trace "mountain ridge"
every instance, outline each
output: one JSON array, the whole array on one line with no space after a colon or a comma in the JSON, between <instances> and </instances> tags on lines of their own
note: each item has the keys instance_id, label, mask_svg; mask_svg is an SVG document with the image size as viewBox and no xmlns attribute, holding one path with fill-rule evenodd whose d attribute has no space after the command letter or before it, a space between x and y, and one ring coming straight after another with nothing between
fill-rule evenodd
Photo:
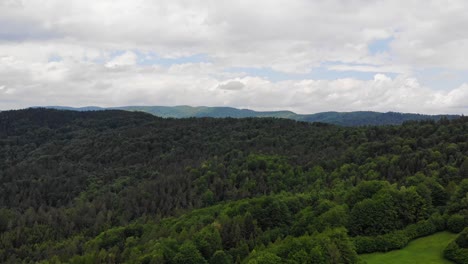
<instances>
[{"instance_id":1,"label":"mountain ridge","mask_svg":"<svg viewBox=\"0 0 468 264\"><path fill-rule=\"evenodd\" d=\"M165 118L188 118L192 117L235 118L267 117L291 119L298 121L327 123L336 125L347 126L384 125L398 125L408 121L431 120L437 121L443 118L451 119L459 117L461 115L448 115L442 114L436 115L432 115L412 113L386 112L364 111L341 112L333 111L322 112L311 114L298 114L294 112L286 110L270 111L257 111L249 109L242 109L231 107L219 107L197 106L179 105L177 106L131 106L109 107L88 106L82 107L54 106L43 106L42 108L65 110L82 111L120 110L145 112L157 116Z\"/></svg>"}]
</instances>

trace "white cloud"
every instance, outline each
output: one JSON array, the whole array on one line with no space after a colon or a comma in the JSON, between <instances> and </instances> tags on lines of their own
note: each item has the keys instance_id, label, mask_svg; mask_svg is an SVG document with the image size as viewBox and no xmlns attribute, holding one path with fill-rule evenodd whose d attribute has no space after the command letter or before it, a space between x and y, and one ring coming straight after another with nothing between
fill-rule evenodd
<instances>
[{"instance_id":1,"label":"white cloud","mask_svg":"<svg viewBox=\"0 0 468 264\"><path fill-rule=\"evenodd\" d=\"M245 86L245 84L239 81L234 81L232 80L225 83L220 84L218 85L218 89L234 91L242 90Z\"/></svg>"},{"instance_id":2,"label":"white cloud","mask_svg":"<svg viewBox=\"0 0 468 264\"><path fill-rule=\"evenodd\" d=\"M126 51L126 52L118 56L117 56L106 63L106 67L113 68L115 68L125 66L133 66L137 64L137 56L135 53L130 51Z\"/></svg>"},{"instance_id":3,"label":"white cloud","mask_svg":"<svg viewBox=\"0 0 468 264\"><path fill-rule=\"evenodd\" d=\"M215 76L219 69L210 64L200 63L187 64L168 67L125 67L117 71L104 65L69 61L30 64L3 57L0 66L0 102L4 108L24 107L34 105L68 105L75 106L96 105L107 106L130 105L178 105L183 104L217 106L222 105L263 110L287 109L302 113L309 113L332 110L342 111L365 110L435 113L459 113L466 112L465 104L468 100L468 84L446 92L434 91L420 85L416 79L401 75L395 78L380 74L376 74L373 80L340 79L334 80L290 80L273 82L263 78L246 76L229 79Z\"/></svg>"},{"instance_id":4,"label":"white cloud","mask_svg":"<svg viewBox=\"0 0 468 264\"><path fill-rule=\"evenodd\" d=\"M449 71L468 71L468 32L463 27L468 21L468 3L462 0L444 1L431 0L387 1L352 1L332 0L328 1L284 0L235 1L135 0L70 1L52 0L0 0L0 109L14 108L35 105L102 105L155 104L227 105L271 110L282 108L303 112L360 110L467 113L467 83L440 91L423 85L413 77L416 70L433 67ZM206 55L206 62L179 62L172 65L156 62L152 65L139 65L140 54L153 54L165 58L177 58L199 54ZM392 73L365 80L351 74L350 78L306 77L321 65L329 70L331 75L336 72ZM282 73L284 81L274 82L251 73L226 72L226 68L267 68ZM388 50L372 54L369 50L370 43L391 38ZM294 74L305 74L304 80L295 80Z\"/></svg>"}]
</instances>

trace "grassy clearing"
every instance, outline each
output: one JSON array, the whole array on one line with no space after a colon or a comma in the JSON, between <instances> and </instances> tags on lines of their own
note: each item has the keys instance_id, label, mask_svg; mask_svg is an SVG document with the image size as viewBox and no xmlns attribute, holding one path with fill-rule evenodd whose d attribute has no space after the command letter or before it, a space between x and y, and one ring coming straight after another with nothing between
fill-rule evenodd
<instances>
[{"instance_id":1,"label":"grassy clearing","mask_svg":"<svg viewBox=\"0 0 468 264\"><path fill-rule=\"evenodd\" d=\"M367 264L425 264L446 264L454 263L443 258L443 251L448 244L456 237L456 235L448 232L441 232L433 235L417 239L410 242L407 247L400 250L396 250L385 253L376 253L359 255L361 258L367 262Z\"/></svg>"}]
</instances>

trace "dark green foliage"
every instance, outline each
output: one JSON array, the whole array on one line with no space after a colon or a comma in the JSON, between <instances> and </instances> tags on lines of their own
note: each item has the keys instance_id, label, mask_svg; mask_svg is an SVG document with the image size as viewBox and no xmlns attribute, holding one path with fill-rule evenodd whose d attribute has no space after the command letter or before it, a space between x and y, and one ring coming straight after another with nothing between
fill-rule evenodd
<instances>
[{"instance_id":1,"label":"dark green foliage","mask_svg":"<svg viewBox=\"0 0 468 264\"><path fill-rule=\"evenodd\" d=\"M210 264L229 264L233 263L232 257L221 250L217 250L213 255L210 260Z\"/></svg>"},{"instance_id":2,"label":"dark green foliage","mask_svg":"<svg viewBox=\"0 0 468 264\"><path fill-rule=\"evenodd\" d=\"M464 179L468 179L468 159L465 159L461 166L459 170L460 174L460 177Z\"/></svg>"},{"instance_id":3,"label":"dark green foliage","mask_svg":"<svg viewBox=\"0 0 468 264\"><path fill-rule=\"evenodd\" d=\"M449 209L448 209L451 213L462 212L465 218L465 220L468 219L468 179L463 179L460 184L459 183L457 187L449 205Z\"/></svg>"},{"instance_id":4,"label":"dark green foliage","mask_svg":"<svg viewBox=\"0 0 468 264\"><path fill-rule=\"evenodd\" d=\"M456 263L460 264L464 264L468 263L468 249L462 249L458 247L456 243L452 242L447 247L444 251L444 257Z\"/></svg>"},{"instance_id":5,"label":"dark green foliage","mask_svg":"<svg viewBox=\"0 0 468 264\"><path fill-rule=\"evenodd\" d=\"M409 241L409 239L405 232L399 231L394 232L383 235L377 236L358 236L353 239L354 244L358 253L386 252L391 250L400 249L406 246Z\"/></svg>"},{"instance_id":6,"label":"dark green foliage","mask_svg":"<svg viewBox=\"0 0 468 264\"><path fill-rule=\"evenodd\" d=\"M386 233L401 228L396 210L397 205L392 201L391 197L386 196L382 198L374 200L372 199L365 199L354 206L351 212L349 228L352 233L358 235L358 234L367 235L377 235Z\"/></svg>"},{"instance_id":7,"label":"dark green foliage","mask_svg":"<svg viewBox=\"0 0 468 264\"><path fill-rule=\"evenodd\" d=\"M455 241L460 248L467 248L468 250L468 227L461 232Z\"/></svg>"},{"instance_id":8,"label":"dark green foliage","mask_svg":"<svg viewBox=\"0 0 468 264\"><path fill-rule=\"evenodd\" d=\"M465 228L459 235L456 239L456 240L449 244L445 250L444 251L444 257L455 262L456 263L460 264L464 264L468 263L468 228Z\"/></svg>"},{"instance_id":9,"label":"dark green foliage","mask_svg":"<svg viewBox=\"0 0 468 264\"><path fill-rule=\"evenodd\" d=\"M465 216L459 214L455 214L451 216L450 217L447 222L447 226L448 230L453 231L451 232L457 233L461 232L464 228L468 226L468 221Z\"/></svg>"},{"instance_id":10,"label":"dark green foliage","mask_svg":"<svg viewBox=\"0 0 468 264\"><path fill-rule=\"evenodd\" d=\"M267 199L259 206L258 210L254 210L254 215L258 222L259 226L263 229L269 229L277 227L283 227L290 224L291 220L291 216L290 212L288 208L284 202L273 199Z\"/></svg>"},{"instance_id":11,"label":"dark green foliage","mask_svg":"<svg viewBox=\"0 0 468 264\"><path fill-rule=\"evenodd\" d=\"M213 119L209 118L163 119L146 114L121 111L75 112L38 109L0 112L0 263L66 262L71 263L171 263L189 261L196 263L227 263L276 260L303 263L305 258L312 263L357 263L356 252L383 251L404 246L411 239L445 229L459 230L466 226L468 210L468 179L464 176L468 150L467 119L411 122L398 126L348 128L278 119Z\"/></svg>"}]
</instances>

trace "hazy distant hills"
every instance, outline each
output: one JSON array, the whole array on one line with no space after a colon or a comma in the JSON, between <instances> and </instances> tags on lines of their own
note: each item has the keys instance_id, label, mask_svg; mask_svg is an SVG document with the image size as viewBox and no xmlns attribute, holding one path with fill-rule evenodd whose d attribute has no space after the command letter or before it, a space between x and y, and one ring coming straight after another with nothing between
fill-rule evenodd
<instances>
[{"instance_id":1,"label":"hazy distant hills","mask_svg":"<svg viewBox=\"0 0 468 264\"><path fill-rule=\"evenodd\" d=\"M93 106L76 108L63 106L48 106L44 108L81 111L94 111L112 109L131 111L139 111L149 113L157 116L169 118L206 117L224 118L225 117L239 118L254 117L265 117L284 118L309 122L320 122L346 126L381 125L395 125L400 124L406 121L417 120L438 120L443 117L450 119L460 117L457 115L427 115L407 113L388 112L386 113L367 111L343 112L326 112L311 114L299 114L289 111L257 111L246 109L240 109L229 107L213 107L199 106L195 107L182 105L184 106L129 106L105 108L97 107Z\"/></svg>"}]
</instances>

